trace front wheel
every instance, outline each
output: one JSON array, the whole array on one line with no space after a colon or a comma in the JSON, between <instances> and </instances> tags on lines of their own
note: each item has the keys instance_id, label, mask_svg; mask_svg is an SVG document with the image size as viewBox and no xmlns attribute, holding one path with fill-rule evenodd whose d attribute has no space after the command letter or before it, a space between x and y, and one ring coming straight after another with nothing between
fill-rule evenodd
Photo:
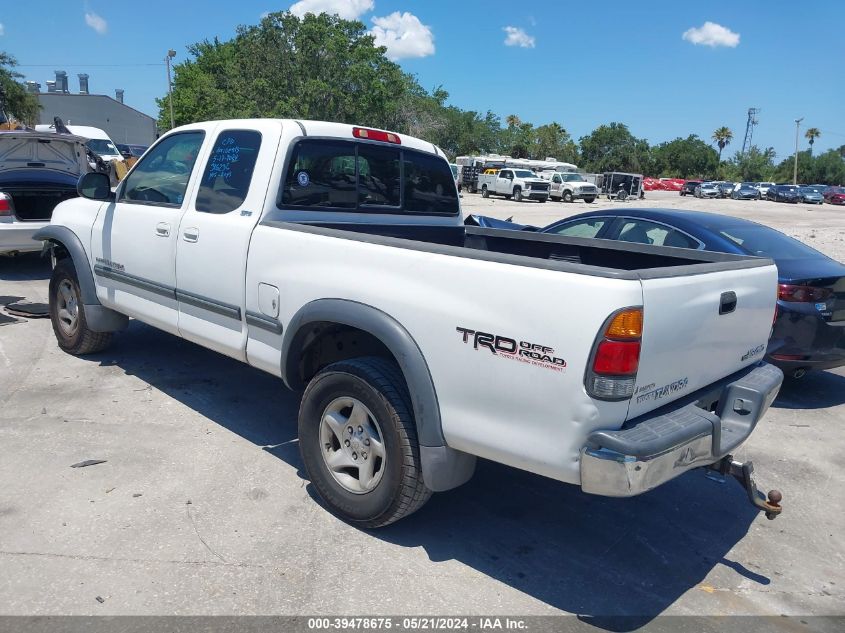
<instances>
[{"instance_id":1,"label":"front wheel","mask_svg":"<svg viewBox=\"0 0 845 633\"><path fill-rule=\"evenodd\" d=\"M481 191L481 195L484 199L489 197L489 193L488 189L486 185L483 185Z\"/></svg>"},{"instance_id":2,"label":"front wheel","mask_svg":"<svg viewBox=\"0 0 845 633\"><path fill-rule=\"evenodd\" d=\"M98 352L108 348L112 338L112 332L95 332L88 327L81 293L75 268L70 259L62 259L57 262L52 274L49 285L49 309L53 330L60 348L66 352L75 355L84 355Z\"/></svg>"},{"instance_id":3,"label":"front wheel","mask_svg":"<svg viewBox=\"0 0 845 633\"><path fill-rule=\"evenodd\" d=\"M383 527L419 509L432 494L423 482L416 428L407 388L398 365L380 358L367 357L338 362L324 368L311 380L303 395L298 424L300 450L307 474L330 511L346 521L363 528Z\"/></svg>"},{"instance_id":4,"label":"front wheel","mask_svg":"<svg viewBox=\"0 0 845 633\"><path fill-rule=\"evenodd\" d=\"M518 188L514 188L513 193L514 200L517 202L521 202L523 198L521 189L517 187Z\"/></svg>"},{"instance_id":5,"label":"front wheel","mask_svg":"<svg viewBox=\"0 0 845 633\"><path fill-rule=\"evenodd\" d=\"M565 191L562 196L563 203L564 202L569 203L573 202L573 193L570 191Z\"/></svg>"}]
</instances>

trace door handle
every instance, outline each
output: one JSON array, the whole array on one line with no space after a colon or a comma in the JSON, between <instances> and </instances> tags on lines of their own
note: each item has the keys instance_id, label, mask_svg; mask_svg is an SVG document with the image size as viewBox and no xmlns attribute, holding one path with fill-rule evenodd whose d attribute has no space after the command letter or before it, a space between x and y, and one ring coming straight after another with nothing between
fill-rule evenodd
<instances>
[{"instance_id":1,"label":"door handle","mask_svg":"<svg viewBox=\"0 0 845 633\"><path fill-rule=\"evenodd\" d=\"M192 227L186 228L183 232L183 237L184 241L189 242L198 242L199 232L198 228Z\"/></svg>"},{"instance_id":2,"label":"door handle","mask_svg":"<svg viewBox=\"0 0 845 633\"><path fill-rule=\"evenodd\" d=\"M737 303L737 295L732 291L721 293L720 302L719 314L722 315L730 313L736 309Z\"/></svg>"},{"instance_id":3,"label":"door handle","mask_svg":"<svg viewBox=\"0 0 845 633\"><path fill-rule=\"evenodd\" d=\"M161 222L156 225L156 236L166 237L170 235L170 229L171 227L169 223Z\"/></svg>"}]
</instances>

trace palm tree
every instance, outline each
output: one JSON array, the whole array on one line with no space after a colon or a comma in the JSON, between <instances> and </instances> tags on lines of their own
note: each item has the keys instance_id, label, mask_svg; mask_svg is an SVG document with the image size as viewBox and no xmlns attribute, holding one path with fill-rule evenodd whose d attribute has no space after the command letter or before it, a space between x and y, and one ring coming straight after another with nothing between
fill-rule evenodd
<instances>
[{"instance_id":1,"label":"palm tree","mask_svg":"<svg viewBox=\"0 0 845 633\"><path fill-rule=\"evenodd\" d=\"M515 114L511 114L506 117L506 123L509 128L516 127L520 125L521 121L519 117Z\"/></svg>"},{"instance_id":2,"label":"palm tree","mask_svg":"<svg viewBox=\"0 0 845 633\"><path fill-rule=\"evenodd\" d=\"M810 148L810 154L812 157L812 151L814 140L821 135L819 128L811 127L806 130L805 134L805 138L807 138L809 142Z\"/></svg>"},{"instance_id":3,"label":"palm tree","mask_svg":"<svg viewBox=\"0 0 845 633\"><path fill-rule=\"evenodd\" d=\"M719 162L721 162L721 154L724 148L729 144L733 137L732 131L727 126L722 126L714 131L712 137L719 147Z\"/></svg>"}]
</instances>

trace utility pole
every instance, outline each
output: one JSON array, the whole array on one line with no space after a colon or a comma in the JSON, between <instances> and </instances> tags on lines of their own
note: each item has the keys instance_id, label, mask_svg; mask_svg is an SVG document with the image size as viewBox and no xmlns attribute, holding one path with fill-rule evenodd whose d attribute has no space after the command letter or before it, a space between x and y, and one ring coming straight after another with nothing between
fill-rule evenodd
<instances>
[{"instance_id":1,"label":"utility pole","mask_svg":"<svg viewBox=\"0 0 845 633\"><path fill-rule=\"evenodd\" d=\"M793 185L797 185L797 176L798 158L798 154L799 134L800 124L804 117L795 120L796 126L795 151L794 162L794 166Z\"/></svg>"},{"instance_id":2,"label":"utility pole","mask_svg":"<svg viewBox=\"0 0 845 633\"><path fill-rule=\"evenodd\" d=\"M175 127L172 96L172 87L170 62L176 55L176 51L172 49L169 49L165 60L167 68L168 92L168 97L170 113L171 129Z\"/></svg>"}]
</instances>

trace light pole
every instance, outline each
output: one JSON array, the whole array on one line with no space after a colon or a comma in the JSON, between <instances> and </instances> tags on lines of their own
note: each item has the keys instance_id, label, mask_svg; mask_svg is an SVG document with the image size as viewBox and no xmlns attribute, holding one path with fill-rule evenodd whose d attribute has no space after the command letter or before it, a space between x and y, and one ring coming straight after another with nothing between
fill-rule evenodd
<instances>
[{"instance_id":1,"label":"light pole","mask_svg":"<svg viewBox=\"0 0 845 633\"><path fill-rule=\"evenodd\" d=\"M797 176L798 158L798 154L799 134L800 124L804 117L798 118L800 119L795 119L796 127L795 150L794 163L794 167L793 184L797 186Z\"/></svg>"},{"instance_id":2,"label":"light pole","mask_svg":"<svg viewBox=\"0 0 845 633\"><path fill-rule=\"evenodd\" d=\"M165 59L167 68L168 92L168 97L170 113L171 129L175 127L172 97L172 86L171 77L170 60L176 56L176 51L170 48Z\"/></svg>"}]
</instances>

